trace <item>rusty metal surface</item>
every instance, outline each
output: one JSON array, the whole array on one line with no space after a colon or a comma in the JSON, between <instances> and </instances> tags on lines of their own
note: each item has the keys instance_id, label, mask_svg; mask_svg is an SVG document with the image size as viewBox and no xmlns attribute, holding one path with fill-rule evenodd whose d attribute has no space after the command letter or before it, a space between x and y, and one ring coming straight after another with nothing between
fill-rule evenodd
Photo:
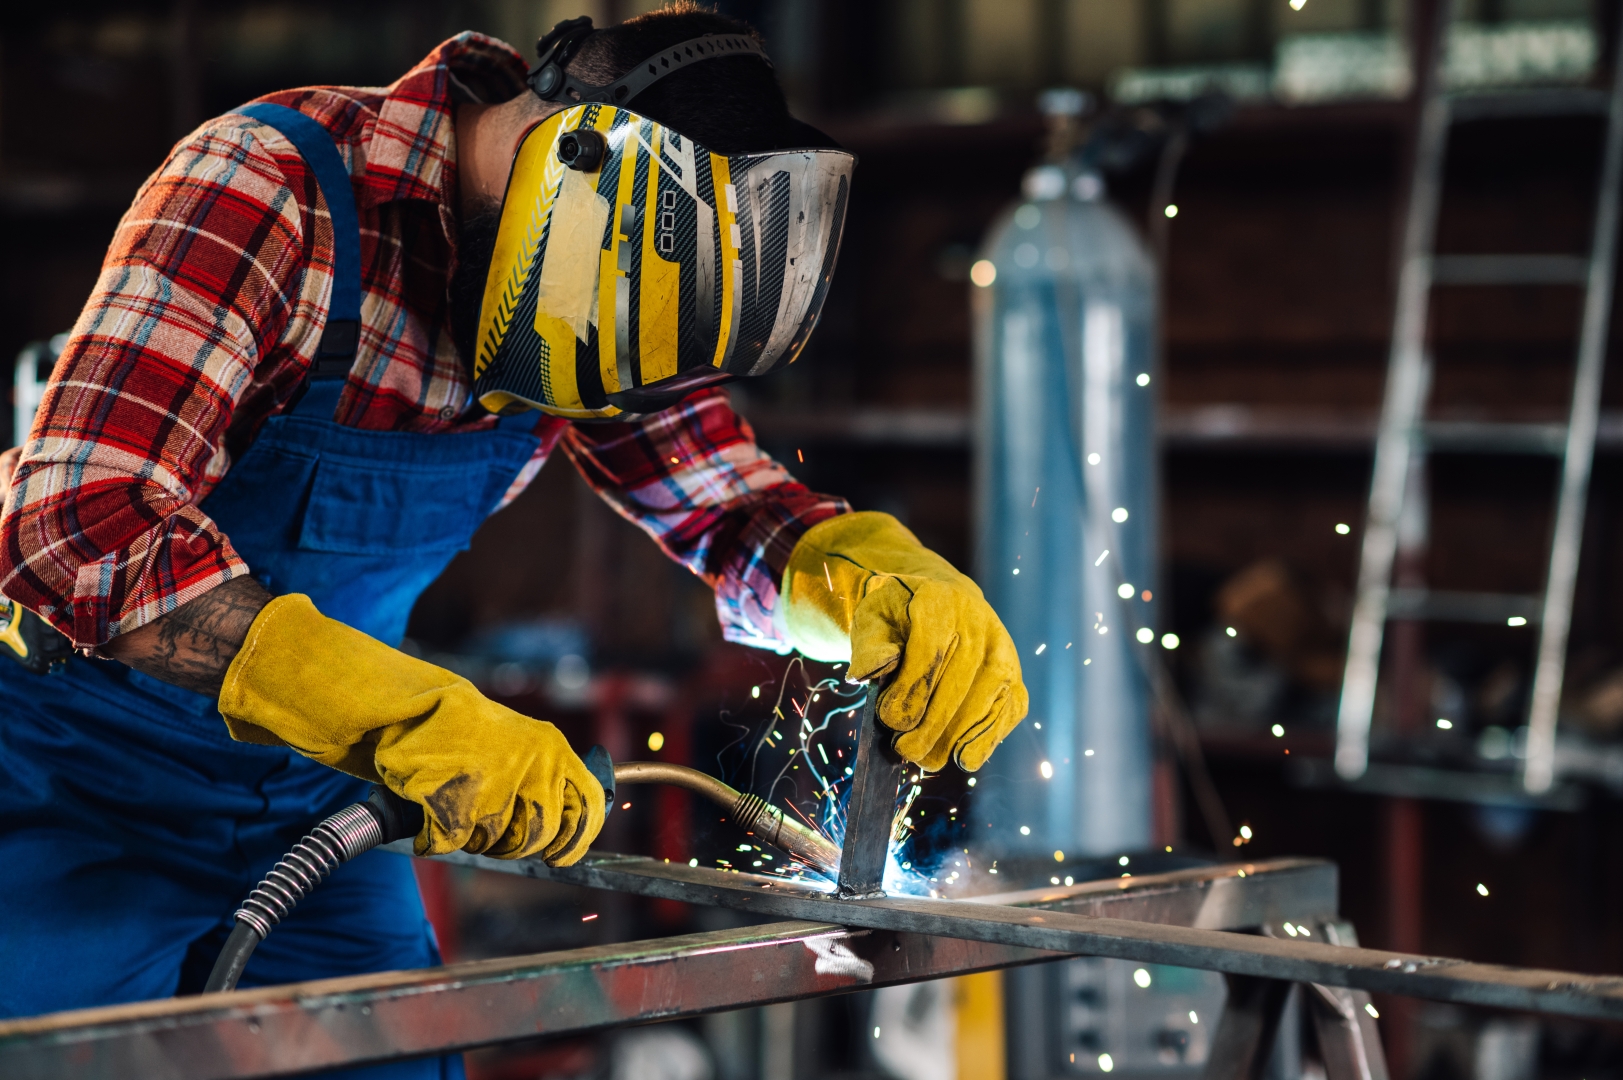
<instances>
[{"instance_id":1,"label":"rusty metal surface","mask_svg":"<svg viewBox=\"0 0 1623 1080\"><path fill-rule=\"evenodd\" d=\"M501 865L475 856L447 856L448 860L592 887L641 893L798 918L838 921L846 925L963 938L1071 954L1101 956L1478 1005L1598 1019L1623 1020L1623 977L1506 967L1459 960L1332 945L1315 940L1280 940L1215 931L1208 925L1183 926L1094 917L1067 909L1037 911L1014 905L900 897L844 901L791 882L624 857L589 859L570 868L552 869L536 860ZM1219 896L1256 876L1264 884L1272 873L1327 865L1314 860L1280 860L1273 864L1241 864L1192 872L1208 896ZM1278 906L1251 925L1293 916L1294 907ZM1132 879L1094 884L1074 890L1119 887ZM1334 906L1301 912L1303 916L1334 915ZM1062 889L1041 890L1059 900Z\"/></svg>"},{"instance_id":2,"label":"rusty metal surface","mask_svg":"<svg viewBox=\"0 0 1623 1080\"><path fill-rule=\"evenodd\" d=\"M1051 959L1051 954L975 942L799 922L775 924L644 942L63 1013L0 1024L0 1075L10 1080L130 1080L211 1080L228 1077L259 1077L435 1054L506 1041L685 1016Z\"/></svg>"},{"instance_id":3,"label":"rusty metal surface","mask_svg":"<svg viewBox=\"0 0 1623 1080\"><path fill-rule=\"evenodd\" d=\"M433 1053L538 1036L655 1020L1084 954L1207 969L1238 975L1603 1019L1623 1019L1623 979L1500 967L1329 944L1322 931L1309 941L1227 932L1214 926L1266 928L1276 918L1317 925L1334 901L1334 866L1313 860L1280 860L958 901L900 898L847 902L786 882L623 857L607 857L559 870L513 863L500 868L578 884L637 891L764 912L798 910L816 913L809 921L605 947L76 1012L0 1023L0 1076L22 1080L51 1077L151 1077L169 1080L260 1076Z\"/></svg>"},{"instance_id":4,"label":"rusty metal surface","mask_svg":"<svg viewBox=\"0 0 1623 1080\"><path fill-rule=\"evenodd\" d=\"M22 1080L51 1077L151 1077L169 1080L255 1076L441 1052L502 1041L648 1021L1060 958L1052 951L891 931L851 931L823 922L797 922L615 946L73 1012L0 1024L0 1076ZM1299 919L1335 905L1335 867L1319 860L1281 860L1253 865L1244 878L1233 868L1178 872L978 898L1029 913L1034 908L1228 927L1257 926L1286 912ZM598 858L589 873L669 887L691 901L696 890L729 899L748 897L763 902L741 906L763 913L794 897L776 892L771 879L678 867L686 881L636 875L636 868L674 869L650 859ZM535 864L527 872L559 879L566 873ZM810 894L820 906L838 903L825 895ZM526 872L525 864L503 863L499 869Z\"/></svg>"},{"instance_id":5,"label":"rusty metal surface","mask_svg":"<svg viewBox=\"0 0 1623 1080\"><path fill-rule=\"evenodd\" d=\"M1286 858L1017 891L954 901L916 901L928 905L950 905L943 912L971 905L995 905L1015 908L1042 907L1084 914L1215 929L1246 929L1288 919L1307 921L1337 913L1338 874L1334 863L1316 859ZM865 919L897 917L852 910L825 890L775 877L662 862L638 856L594 855L569 868L550 868L538 859L502 861L457 852L438 859L452 864L588 887L747 911L758 915L870 925ZM410 852L409 840L385 849Z\"/></svg>"}]
</instances>

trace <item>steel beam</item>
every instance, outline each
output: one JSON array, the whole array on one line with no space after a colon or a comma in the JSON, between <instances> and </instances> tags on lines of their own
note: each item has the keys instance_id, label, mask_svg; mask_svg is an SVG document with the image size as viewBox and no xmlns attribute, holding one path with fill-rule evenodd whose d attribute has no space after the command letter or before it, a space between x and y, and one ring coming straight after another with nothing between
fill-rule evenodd
<instances>
[{"instance_id":1,"label":"steel beam","mask_svg":"<svg viewBox=\"0 0 1623 1080\"><path fill-rule=\"evenodd\" d=\"M1052 959L1054 954L969 941L792 922L625 944L70 1012L0 1024L0 1075L10 1080L214 1080L268 1076L441 1054L489 1044L661 1020Z\"/></svg>"},{"instance_id":2,"label":"steel beam","mask_svg":"<svg viewBox=\"0 0 1623 1080\"><path fill-rule=\"evenodd\" d=\"M1334 901L1335 867L1314 860L1283 860L1016 893L972 901L910 898L846 901L797 883L626 857L597 857L563 870L522 862L501 864L466 856L453 860L577 884L778 914L811 913L807 921L639 943L80 1011L0 1023L0 1075L17 1078L142 1076L173 1080L260 1076L432 1054L525 1038L622 1025L1053 959L1076 953L1214 970L1233 976L1316 984L1599 1019L1623 1020L1623 978L1510 968L1341 946L1323 940ZM1271 928L1293 920L1297 940L1228 932L1213 926ZM1299 937L1303 924L1320 927L1310 941Z\"/></svg>"},{"instance_id":3,"label":"steel beam","mask_svg":"<svg viewBox=\"0 0 1623 1080\"><path fill-rule=\"evenodd\" d=\"M1092 916L1068 910L1034 910L1014 904L905 897L847 901L795 882L621 856L588 859L570 868L553 869L538 860L502 861L458 854L446 860L585 886L861 927L955 937L1070 954L1110 957L1453 1002L1606 1020L1623 1020L1623 978L1481 964L1460 960L1223 932L1203 926L1178 926ZM1278 864L1231 865L1195 872L1212 895L1269 868L1326 865L1313 860L1280 860ZM1128 887L1131 878L1089 885ZM1040 891L1060 902L1062 889Z\"/></svg>"},{"instance_id":4,"label":"steel beam","mask_svg":"<svg viewBox=\"0 0 1623 1080\"><path fill-rule=\"evenodd\" d=\"M1227 996L1223 1012L1204 1071L1204 1080L1262 1080L1292 985L1275 979L1228 975L1227 980Z\"/></svg>"},{"instance_id":5,"label":"steel beam","mask_svg":"<svg viewBox=\"0 0 1623 1080\"><path fill-rule=\"evenodd\" d=\"M71 1012L0 1024L0 1076L22 1080L140 1076L168 1080L258 1076L448 1052L480 1045L624 1025L1061 958L1052 951L892 931L853 931L823 922L793 922L654 941ZM1243 878L1232 868L1178 872L981 897L980 901L1029 912L1035 908L1215 927L1248 927L1334 909L1337 868L1319 860L1279 860L1255 865ZM790 898L771 879L682 867L679 879L639 876L636 868L669 867L650 859L595 858L591 875L658 887L644 892L702 901L701 891L765 915ZM494 863L496 868L562 879L538 863ZM841 902L811 892L819 911Z\"/></svg>"}]
</instances>

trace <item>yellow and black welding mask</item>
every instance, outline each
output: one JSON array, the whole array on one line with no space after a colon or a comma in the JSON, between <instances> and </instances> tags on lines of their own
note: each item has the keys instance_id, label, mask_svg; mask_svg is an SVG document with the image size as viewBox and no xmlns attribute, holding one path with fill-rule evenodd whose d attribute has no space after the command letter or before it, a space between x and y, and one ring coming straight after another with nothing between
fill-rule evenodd
<instances>
[{"instance_id":1,"label":"yellow and black welding mask","mask_svg":"<svg viewBox=\"0 0 1623 1080\"><path fill-rule=\"evenodd\" d=\"M474 362L474 396L492 412L519 403L575 420L657 412L702 387L778 369L796 359L817 322L835 267L855 157L844 150L819 148L725 155L714 153L643 115L598 101L569 106L534 127L517 148L482 301Z\"/></svg>"}]
</instances>

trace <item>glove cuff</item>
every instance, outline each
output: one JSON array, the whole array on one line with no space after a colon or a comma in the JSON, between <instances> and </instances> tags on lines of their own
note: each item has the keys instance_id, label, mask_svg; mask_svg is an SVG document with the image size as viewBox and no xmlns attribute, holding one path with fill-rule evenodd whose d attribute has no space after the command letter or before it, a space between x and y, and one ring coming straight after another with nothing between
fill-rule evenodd
<instances>
[{"instance_id":1,"label":"glove cuff","mask_svg":"<svg viewBox=\"0 0 1623 1080\"><path fill-rule=\"evenodd\" d=\"M462 680L455 674L406 655L357 630L321 614L306 595L292 594L273 599L257 615L239 652L228 667L217 704L232 737L241 742L288 746L322 763L377 783L381 780L373 760L372 732L406 718L428 693L443 692ZM379 696L378 687L390 687L390 694Z\"/></svg>"}]
</instances>

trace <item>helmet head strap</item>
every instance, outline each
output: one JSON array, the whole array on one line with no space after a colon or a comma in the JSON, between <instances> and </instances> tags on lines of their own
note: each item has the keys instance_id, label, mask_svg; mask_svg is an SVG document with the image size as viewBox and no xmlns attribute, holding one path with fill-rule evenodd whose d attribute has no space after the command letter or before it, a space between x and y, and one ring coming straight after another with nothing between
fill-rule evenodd
<instances>
[{"instance_id":1,"label":"helmet head strap","mask_svg":"<svg viewBox=\"0 0 1623 1080\"><path fill-rule=\"evenodd\" d=\"M614 82L602 85L587 84L568 74L567 66L594 31L590 17L585 16L559 23L537 43L539 62L527 79L532 91L543 100L571 105L592 102L622 107L664 77L703 61L732 56L755 56L771 67L770 57L754 38L743 34L702 35L662 50L640 62Z\"/></svg>"}]
</instances>

